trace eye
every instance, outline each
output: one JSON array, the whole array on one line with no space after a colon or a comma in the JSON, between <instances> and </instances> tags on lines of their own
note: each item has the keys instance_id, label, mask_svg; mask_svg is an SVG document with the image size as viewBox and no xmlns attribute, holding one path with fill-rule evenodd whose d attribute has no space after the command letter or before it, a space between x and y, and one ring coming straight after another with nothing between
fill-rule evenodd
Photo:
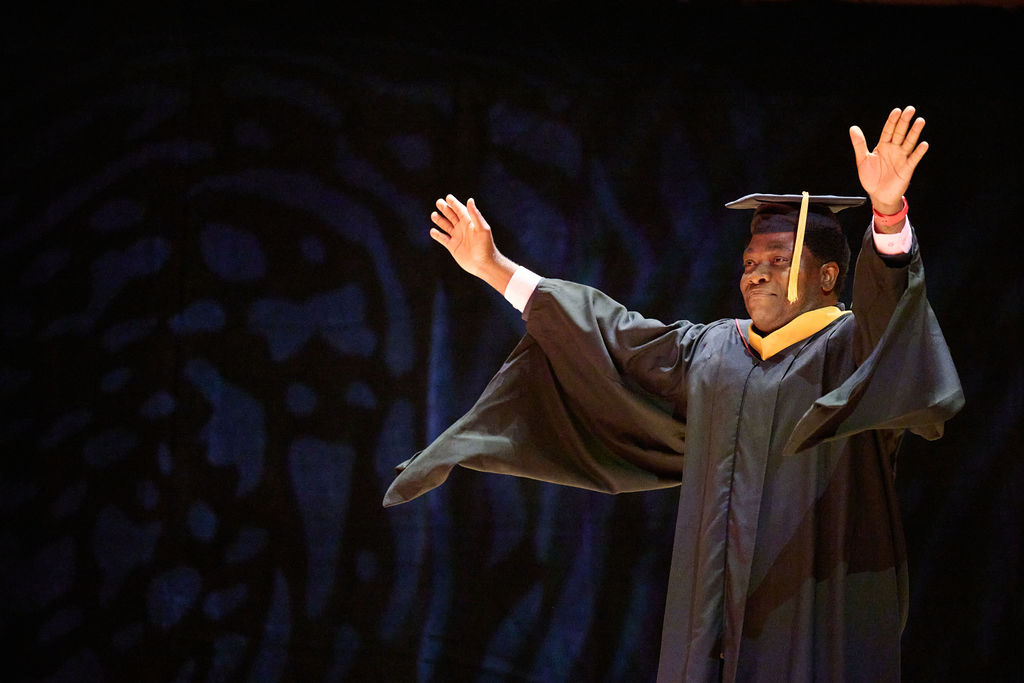
<instances>
[{"instance_id":1,"label":"eye","mask_svg":"<svg viewBox=\"0 0 1024 683\"><path fill-rule=\"evenodd\" d=\"M774 263L780 265L785 264L789 262L789 258L785 256L776 256L773 260Z\"/></svg>"}]
</instances>

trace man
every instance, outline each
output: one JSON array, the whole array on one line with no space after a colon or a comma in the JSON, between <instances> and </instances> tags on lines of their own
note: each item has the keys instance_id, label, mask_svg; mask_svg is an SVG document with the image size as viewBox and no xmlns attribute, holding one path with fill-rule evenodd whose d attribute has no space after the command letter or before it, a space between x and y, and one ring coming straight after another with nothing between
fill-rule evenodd
<instances>
[{"instance_id":1,"label":"man","mask_svg":"<svg viewBox=\"0 0 1024 683\"><path fill-rule=\"evenodd\" d=\"M385 506L404 502L442 483L454 465L613 492L680 486L681 491L662 639L659 681L891 681L899 679L900 638L907 612L905 549L894 485L895 456L906 429L933 440L964 403L960 383L924 291L923 270L904 195L928 144L919 140L924 121L910 107L891 111L875 149L869 152L859 127L849 129L861 182L875 214L864 240L855 272L852 314L837 303L849 252L834 212L860 198L751 196L732 205L755 210L739 285L751 320L664 324L629 311L593 288L540 277L506 259L496 248L490 229L474 201L438 200L431 234L464 269L491 284L524 313L527 333L472 409L425 450L403 465L384 499Z\"/></svg>"}]
</instances>

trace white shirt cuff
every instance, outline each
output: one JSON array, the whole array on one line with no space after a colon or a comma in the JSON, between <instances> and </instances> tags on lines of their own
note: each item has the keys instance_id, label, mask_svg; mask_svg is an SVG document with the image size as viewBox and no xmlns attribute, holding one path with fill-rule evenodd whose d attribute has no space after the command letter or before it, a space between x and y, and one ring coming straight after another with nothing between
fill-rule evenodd
<instances>
[{"instance_id":1,"label":"white shirt cuff","mask_svg":"<svg viewBox=\"0 0 1024 683\"><path fill-rule=\"evenodd\" d=\"M911 225L908 217L904 220L904 225L900 233L892 234L880 233L874 229L872 222L872 231L876 249L880 254L891 255L901 255L909 253L912 247L913 242Z\"/></svg>"},{"instance_id":2,"label":"white shirt cuff","mask_svg":"<svg viewBox=\"0 0 1024 683\"><path fill-rule=\"evenodd\" d=\"M514 272L508 284L504 293L505 299L521 312L523 312L531 296L537 285L542 278L526 268L522 266L518 266Z\"/></svg>"}]
</instances>

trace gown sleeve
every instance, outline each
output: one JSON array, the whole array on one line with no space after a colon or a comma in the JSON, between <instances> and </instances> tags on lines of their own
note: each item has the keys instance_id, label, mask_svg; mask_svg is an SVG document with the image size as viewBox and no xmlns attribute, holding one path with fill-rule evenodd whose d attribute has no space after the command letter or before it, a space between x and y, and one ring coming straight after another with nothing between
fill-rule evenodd
<instances>
[{"instance_id":1,"label":"gown sleeve","mask_svg":"<svg viewBox=\"0 0 1024 683\"><path fill-rule=\"evenodd\" d=\"M855 275L853 311L858 328L854 343L854 352L858 367L841 385L818 399L797 424L787 443L786 453L795 453L823 442L846 437L868 430L907 430L929 440L942 437L945 422L956 414L965 403L962 387L947 345L934 313L927 301L923 266L915 238L909 262L900 264L885 260L875 252L869 228L862 245Z\"/></svg>"},{"instance_id":2,"label":"gown sleeve","mask_svg":"<svg viewBox=\"0 0 1024 683\"><path fill-rule=\"evenodd\" d=\"M683 322L667 325L638 316L593 288L558 280L542 279L526 308L527 331L472 408L423 450L396 468L397 473L384 498L384 507L406 502L442 484L456 465L475 470L516 476L611 493L667 488L680 483L684 442L685 381L685 365L703 326Z\"/></svg>"}]
</instances>

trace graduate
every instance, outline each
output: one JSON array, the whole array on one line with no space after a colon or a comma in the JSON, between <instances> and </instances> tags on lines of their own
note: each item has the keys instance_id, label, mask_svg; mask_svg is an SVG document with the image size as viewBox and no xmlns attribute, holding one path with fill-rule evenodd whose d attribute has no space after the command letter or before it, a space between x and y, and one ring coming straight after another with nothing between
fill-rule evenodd
<instances>
[{"instance_id":1,"label":"graduate","mask_svg":"<svg viewBox=\"0 0 1024 683\"><path fill-rule=\"evenodd\" d=\"M907 432L935 440L964 403L961 385L941 331L926 297L921 255L905 197L912 174L929 147L920 137L925 122L909 107L892 110L872 151L858 126L849 128L859 179L873 210L854 270L852 311L838 301L851 255L836 213L865 201L863 197L752 194L727 206L754 212L738 284L750 319L663 323L632 312L593 288L540 276L502 256L479 206L451 195L437 201L431 234L466 271L490 284L523 313L527 332L470 411L423 450L401 465L385 497L385 507L406 502L443 483L454 465L614 493L678 486L680 494L659 664L658 681L897 681L900 677L900 640L908 610L906 553L894 483L896 455Z\"/></svg>"}]
</instances>

